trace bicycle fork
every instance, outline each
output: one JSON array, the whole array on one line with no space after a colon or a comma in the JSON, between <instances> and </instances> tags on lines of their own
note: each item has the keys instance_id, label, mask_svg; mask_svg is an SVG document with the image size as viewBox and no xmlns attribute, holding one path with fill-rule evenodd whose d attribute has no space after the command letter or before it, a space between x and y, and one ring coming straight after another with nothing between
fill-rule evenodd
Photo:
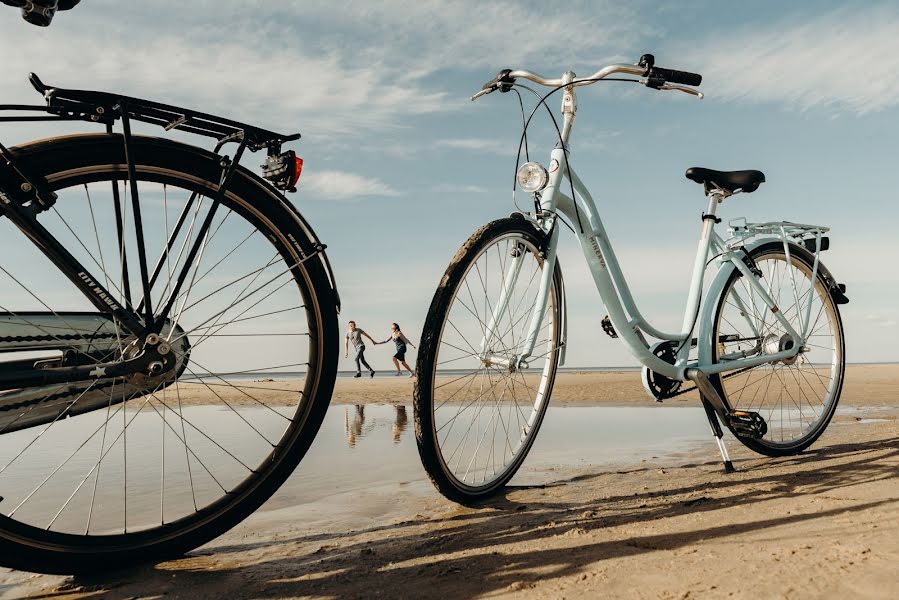
<instances>
[{"instance_id":1,"label":"bicycle fork","mask_svg":"<svg viewBox=\"0 0 899 600\"><path fill-rule=\"evenodd\" d=\"M493 309L480 346L480 359L488 366L493 365L515 370L527 367L527 360L533 353L546 309L555 269L558 228L552 227L546 247L537 251L544 253L543 264L537 295L527 330L527 337L518 344L511 355L494 353L492 346L507 310L524 261L526 250L521 244L513 248L509 264L503 275L503 283L499 298ZM515 327L514 322L509 327Z\"/></svg>"}]
</instances>

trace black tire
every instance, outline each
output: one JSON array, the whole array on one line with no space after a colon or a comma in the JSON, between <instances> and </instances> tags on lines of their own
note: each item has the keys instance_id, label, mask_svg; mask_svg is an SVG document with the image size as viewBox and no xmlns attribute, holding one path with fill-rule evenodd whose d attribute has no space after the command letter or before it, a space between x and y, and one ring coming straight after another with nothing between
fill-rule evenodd
<instances>
[{"instance_id":1,"label":"black tire","mask_svg":"<svg viewBox=\"0 0 899 600\"><path fill-rule=\"evenodd\" d=\"M815 341L829 346L816 345L807 340L809 351L801 353L798 360L790 364L767 363L730 377L711 376L710 381L735 410L757 411L766 421L769 431L760 439L736 436L746 447L760 454L775 457L798 454L815 442L823 433L834 415L840 398L845 368L843 329L838 307L830 291L829 273L819 261L815 293L821 308L814 309L810 320L819 315L809 331L830 341ZM786 264L782 242L771 242L758 247L750 253L751 258L762 270L768 281L769 290L785 316L792 320L797 318L796 302L792 299L796 294L782 266L779 277L790 284L785 296L777 297L773 291L778 274L778 263ZM717 340L736 329L734 323L739 321L731 313L729 318L725 312L738 308L735 314L744 315L735 304L727 301L729 293L742 278L741 273L735 269L726 284L717 306L712 339ZM805 274L806 280L810 279L815 257L799 245L790 244L791 259L796 266L792 274ZM772 344L783 332L782 327L773 321L767 331ZM712 354L714 361L719 362L722 347L737 348L738 342L716 344ZM796 287L806 290L799 296L802 302L810 287L802 287L802 280ZM815 364L828 366L826 361L831 361L829 369L815 368ZM741 286L741 294L748 295L748 286ZM828 320L818 326L821 315L826 315ZM811 370L802 368L807 364L812 365ZM816 399L823 392L824 400Z\"/></svg>"},{"instance_id":2,"label":"black tire","mask_svg":"<svg viewBox=\"0 0 899 600\"><path fill-rule=\"evenodd\" d=\"M435 413L436 378L442 339L446 322L457 292L476 261L501 238L525 240L532 251L542 272L544 235L521 216L494 221L477 230L461 247L449 265L434 295L422 333L416 368L416 381L414 391L414 413L416 438L422 463L435 487L447 498L464 505L475 503L497 492L511 479L526 457L540 428L549 402L559 360L559 346L562 328L562 283L560 266L556 260L550 303L547 310L552 313L553 332L545 334L551 349L546 357L541 382L545 382L541 397L527 422L531 423L509 464L504 466L499 475L482 485L471 485L460 480L446 463L441 450Z\"/></svg>"},{"instance_id":3,"label":"black tire","mask_svg":"<svg viewBox=\"0 0 899 600\"><path fill-rule=\"evenodd\" d=\"M48 531L9 517L0 502L0 562L3 566L29 571L59 574L81 574L177 556L205 543L235 526L263 504L296 468L310 446L324 418L334 386L338 355L337 295L324 254L315 255L316 237L302 217L283 196L249 171L237 169L224 203L242 215L252 228L256 223L288 266L284 273L295 280L303 302L309 331L309 364L302 393L305 400L298 400L282 438L250 476L214 502L185 517L136 532L127 531L113 535L80 535ZM101 134L72 136L39 141L12 149L20 165L30 173L45 177L53 190L91 182L126 179L122 136ZM174 185L205 194L214 193L221 171L218 157L208 151L163 139L135 136L131 146L139 180Z\"/></svg>"}]
</instances>

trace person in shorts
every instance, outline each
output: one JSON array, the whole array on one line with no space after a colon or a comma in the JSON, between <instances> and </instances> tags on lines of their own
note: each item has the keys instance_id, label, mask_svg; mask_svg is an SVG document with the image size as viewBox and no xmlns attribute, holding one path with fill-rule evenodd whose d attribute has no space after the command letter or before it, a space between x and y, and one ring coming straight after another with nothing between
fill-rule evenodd
<instances>
[{"instance_id":1,"label":"person in shorts","mask_svg":"<svg viewBox=\"0 0 899 600\"><path fill-rule=\"evenodd\" d=\"M402 332L397 323L391 323L391 335L382 342L375 342L375 344L387 343L393 341L396 347L396 352L393 357L393 362L397 370L395 376L401 375L400 363L410 373L409 377L414 377L414 373L406 361L405 356L408 346L416 347L412 343Z\"/></svg>"},{"instance_id":2,"label":"person in shorts","mask_svg":"<svg viewBox=\"0 0 899 600\"><path fill-rule=\"evenodd\" d=\"M363 365L370 371L370 377L374 378L375 372L366 361L364 356L365 346L362 336L367 337L374 344L378 343L363 330L357 327L355 321L349 321L347 332L345 338L345 358L348 357L349 344L352 342L356 353L355 357L355 361L357 368L357 372L354 377L361 377L361 366Z\"/></svg>"}]
</instances>

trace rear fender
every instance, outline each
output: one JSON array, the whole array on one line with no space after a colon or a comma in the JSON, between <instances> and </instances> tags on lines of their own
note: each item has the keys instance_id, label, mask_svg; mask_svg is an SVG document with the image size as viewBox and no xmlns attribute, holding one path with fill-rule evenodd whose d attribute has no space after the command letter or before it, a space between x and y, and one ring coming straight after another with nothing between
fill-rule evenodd
<instances>
[{"instance_id":1,"label":"rear fender","mask_svg":"<svg viewBox=\"0 0 899 600\"><path fill-rule=\"evenodd\" d=\"M701 313L699 321L698 344L698 364L710 365L712 361L713 335L713 322L720 297L729 278L737 268L728 261L718 271L709 287ZM845 294L845 286L836 282L832 274L819 259L818 272L825 283L831 296L836 304L845 304L849 301ZM771 247L777 249L783 249L783 240L769 237L753 241L744 247L746 252L751 255ZM804 247L791 242L789 246L790 255L800 256L812 264L815 256Z\"/></svg>"}]
</instances>

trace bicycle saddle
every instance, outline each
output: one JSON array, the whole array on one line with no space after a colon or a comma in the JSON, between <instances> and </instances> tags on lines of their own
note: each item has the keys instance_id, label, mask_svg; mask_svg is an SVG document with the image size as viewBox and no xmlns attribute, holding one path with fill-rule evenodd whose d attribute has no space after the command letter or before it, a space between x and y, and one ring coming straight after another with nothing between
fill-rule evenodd
<instances>
[{"instance_id":1,"label":"bicycle saddle","mask_svg":"<svg viewBox=\"0 0 899 600\"><path fill-rule=\"evenodd\" d=\"M707 191L714 188L719 188L731 194L738 190L744 193L750 193L756 190L761 183L765 182L765 175L761 171L755 170L727 171L719 171L697 167L688 168L685 174L686 178L704 185Z\"/></svg>"}]
</instances>

